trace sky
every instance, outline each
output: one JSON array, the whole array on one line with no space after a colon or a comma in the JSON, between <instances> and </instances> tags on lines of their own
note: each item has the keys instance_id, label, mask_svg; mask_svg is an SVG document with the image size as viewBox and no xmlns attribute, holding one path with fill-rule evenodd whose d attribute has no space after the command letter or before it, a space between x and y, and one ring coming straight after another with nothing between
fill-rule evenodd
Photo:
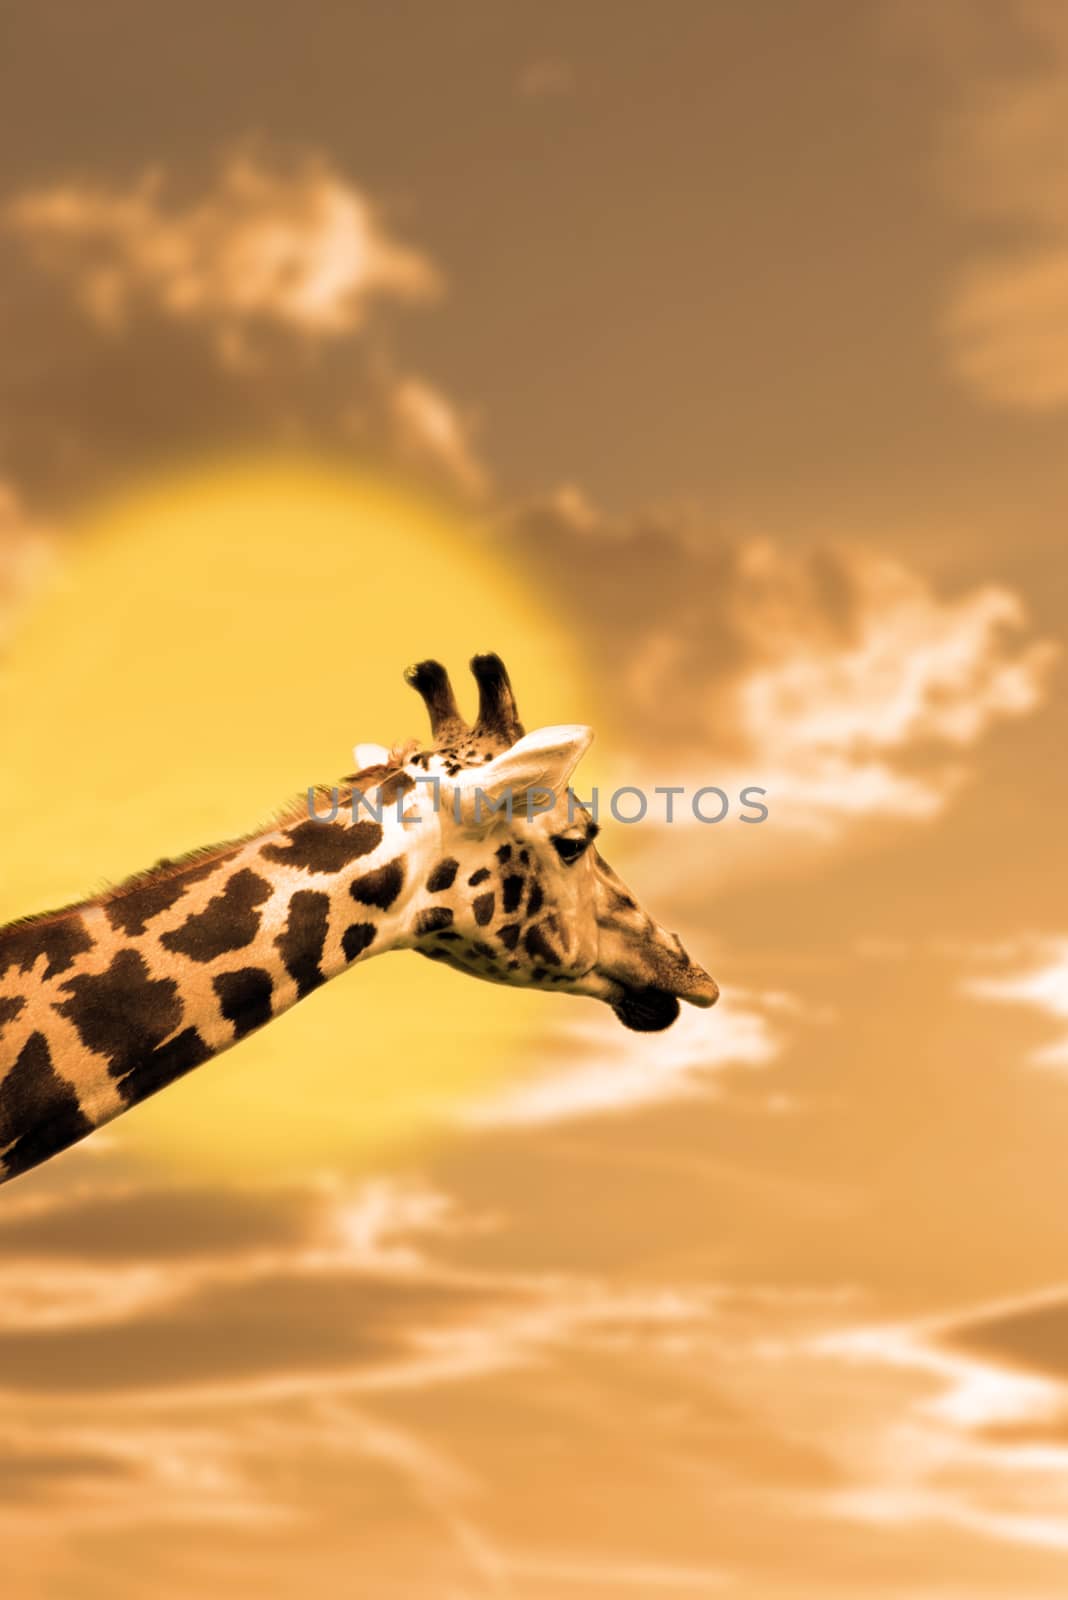
<instances>
[{"instance_id":1,"label":"sky","mask_svg":"<svg viewBox=\"0 0 1068 1600\"><path fill-rule=\"evenodd\" d=\"M435 1025L437 999L495 1070L445 1096L432 1074L404 1078L405 1127L256 1166L195 1132L217 1103L194 1076L0 1195L0 1527L12 1600L334 1594L389 1600L657 1600L682 1594L757 1600L1053 1600L1068 1582L1068 1220L1068 914L1063 863L1068 362L1068 22L1053 2L556 4L184 4L12 2L0 16L0 685L25 681L45 636L74 689L93 663L50 619L76 611L103 508L192 471L262 470L284 458L377 475L446 521L458 572L500 572L470 615L470 649L519 650L518 703L598 722L597 773L623 783L767 787L767 823L605 825L603 852L721 985L721 1004L653 1037L623 1033L607 1009L577 1000L489 1013L474 985L396 957L405 998L353 974L329 1013L297 1010L270 1067L271 1094L301 1096L323 1050L388 1093L389 1051L362 1052L361 984L375 1038L388 1037L398 1002ZM126 681L175 658L174 641L122 634L84 605L76 637L130 652L89 734L48 743L47 706L2 697L9 728L0 804L14 874L49 835L72 777L100 778L129 726ZM351 728L345 676L359 677L376 718L400 703L408 621L432 623L438 580L412 562L372 627L354 592L351 637L339 638L332 594L321 705L344 772L353 741L407 738L418 726ZM119 571L164 574L175 594L203 593L212 570L165 518L128 533ZM101 880L89 813L62 842L71 896ZM273 772L305 761L304 730L266 719ZM243 629L241 671L271 683L280 645ZM189 735L252 741L185 692ZM254 1040L219 1067L256 1096ZM147 729L155 795L181 760ZM182 1136L167 1151L147 1137L173 1107ZM160 804L157 855L184 824ZM293 527L293 584L315 556ZM353 527L358 561L374 564L376 538Z\"/></svg>"}]
</instances>

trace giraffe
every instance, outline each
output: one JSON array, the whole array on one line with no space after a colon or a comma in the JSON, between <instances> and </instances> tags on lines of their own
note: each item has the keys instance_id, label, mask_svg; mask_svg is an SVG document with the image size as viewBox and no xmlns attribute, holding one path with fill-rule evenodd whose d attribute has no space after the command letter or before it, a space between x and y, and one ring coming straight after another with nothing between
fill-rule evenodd
<instances>
[{"instance_id":1,"label":"giraffe","mask_svg":"<svg viewBox=\"0 0 1068 1600\"><path fill-rule=\"evenodd\" d=\"M330 788L311 789L264 829L156 866L88 900L0 927L0 1182L31 1169L260 1028L339 973L385 951L410 950L485 980L606 1000L624 1026L641 1031L665 1029L679 1014L679 999L710 1007L719 994L716 984L642 908L593 845L599 829L587 808L567 797L570 780L593 735L584 726L555 726L524 733L501 658L487 653L470 662L480 692L477 722L463 721L445 667L427 659L404 673L429 711L432 745L356 746L359 769Z\"/></svg>"}]
</instances>

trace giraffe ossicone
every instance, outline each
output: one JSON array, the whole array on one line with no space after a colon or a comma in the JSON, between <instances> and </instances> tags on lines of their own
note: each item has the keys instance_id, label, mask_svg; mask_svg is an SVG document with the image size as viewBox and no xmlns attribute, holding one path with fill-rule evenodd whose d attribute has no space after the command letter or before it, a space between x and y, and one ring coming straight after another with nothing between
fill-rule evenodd
<instances>
[{"instance_id":1,"label":"giraffe ossicone","mask_svg":"<svg viewBox=\"0 0 1068 1600\"><path fill-rule=\"evenodd\" d=\"M656 1032L675 1021L681 1000L708 1007L717 999L717 985L643 909L597 851L595 819L568 795L569 782L593 735L579 724L523 731L507 672L498 656L487 653L470 662L479 690L479 714L471 726L461 716L448 674L438 661L422 661L404 674L428 707L433 744L357 745L357 770L329 791L311 790L266 829L157 866L91 899L0 928L0 1182L39 1164L170 1082L236 1043L351 966L388 951L409 950L483 980L600 999L631 1029ZM308 801L329 792L336 802L327 820ZM539 804L520 803L538 790Z\"/></svg>"}]
</instances>

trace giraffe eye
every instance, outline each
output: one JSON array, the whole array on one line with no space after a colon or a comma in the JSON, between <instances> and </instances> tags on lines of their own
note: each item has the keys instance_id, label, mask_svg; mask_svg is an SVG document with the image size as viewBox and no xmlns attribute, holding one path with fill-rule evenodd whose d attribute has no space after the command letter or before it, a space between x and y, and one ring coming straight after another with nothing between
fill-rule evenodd
<instances>
[{"instance_id":1,"label":"giraffe eye","mask_svg":"<svg viewBox=\"0 0 1068 1600\"><path fill-rule=\"evenodd\" d=\"M552 838L553 846L563 862L567 865L574 864L583 854L589 845L589 837L556 836Z\"/></svg>"}]
</instances>

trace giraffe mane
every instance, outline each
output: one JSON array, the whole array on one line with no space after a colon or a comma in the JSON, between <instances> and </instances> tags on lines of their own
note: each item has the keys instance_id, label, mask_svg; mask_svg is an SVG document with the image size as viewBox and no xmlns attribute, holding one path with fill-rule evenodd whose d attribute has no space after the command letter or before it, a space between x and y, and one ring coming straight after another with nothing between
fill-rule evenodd
<instances>
[{"instance_id":1,"label":"giraffe mane","mask_svg":"<svg viewBox=\"0 0 1068 1600\"><path fill-rule=\"evenodd\" d=\"M128 893L159 883L227 856L258 837L302 819L310 800L332 802L336 791L338 805L351 803L354 790L363 791L388 779L412 760L428 763L442 743L459 735L491 735L504 749L522 734L506 668L496 653L473 656L470 664L480 688L480 719L473 730L459 717L448 674L438 661L427 660L406 669L405 680L420 693L430 711L434 748L422 751L415 738L393 745L385 762L363 768L332 785L317 784L283 804L259 826L242 835L210 846L197 848L173 858L166 857L114 884L106 884L98 893L59 907L20 917L0 926L0 940L25 928L60 921L94 905L107 905Z\"/></svg>"},{"instance_id":2,"label":"giraffe mane","mask_svg":"<svg viewBox=\"0 0 1068 1600\"><path fill-rule=\"evenodd\" d=\"M22 916L0 926L0 940L25 928L61 921L94 905L105 906L129 893L166 881L201 866L220 861L255 839L307 817L310 799L318 810L320 803L332 804L336 792L338 807L350 804L354 791L365 792L403 769L404 761L401 757L410 758L408 747L395 747L388 762L370 766L347 776L335 784L317 784L294 796L270 813L261 824L238 836L207 846L196 847L173 857L163 857L151 866L131 874L115 883L107 883L99 892L61 906Z\"/></svg>"}]
</instances>

